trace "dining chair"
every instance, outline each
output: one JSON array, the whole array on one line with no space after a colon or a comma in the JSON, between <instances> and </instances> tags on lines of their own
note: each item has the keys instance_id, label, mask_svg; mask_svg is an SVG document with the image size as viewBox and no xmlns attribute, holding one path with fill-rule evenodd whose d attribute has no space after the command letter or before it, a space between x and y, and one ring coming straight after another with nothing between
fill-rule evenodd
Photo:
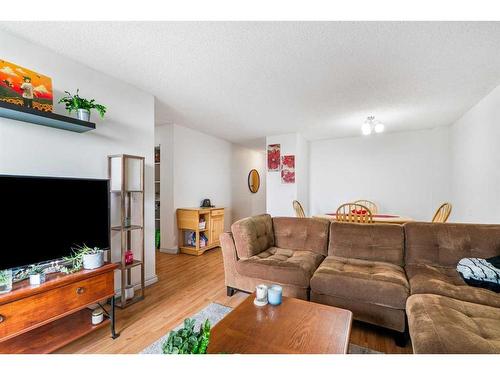
<instances>
[{"instance_id":1,"label":"dining chair","mask_svg":"<svg viewBox=\"0 0 500 375\"><path fill-rule=\"evenodd\" d=\"M336 213L336 221L342 222L365 223L373 223L373 219L372 214L369 208L363 205L356 203L345 203L338 207Z\"/></svg>"},{"instance_id":2,"label":"dining chair","mask_svg":"<svg viewBox=\"0 0 500 375\"><path fill-rule=\"evenodd\" d=\"M432 221L434 223L446 223L451 213L452 207L451 203L446 202L441 205L437 210L434 215Z\"/></svg>"},{"instance_id":3,"label":"dining chair","mask_svg":"<svg viewBox=\"0 0 500 375\"><path fill-rule=\"evenodd\" d=\"M302 206L300 202L296 200L294 200L293 203L293 208L295 212L296 217L300 218L304 218L306 217Z\"/></svg>"},{"instance_id":4,"label":"dining chair","mask_svg":"<svg viewBox=\"0 0 500 375\"><path fill-rule=\"evenodd\" d=\"M374 215L378 213L378 209L377 205L373 202L368 200L357 200L353 202L353 203L362 205L368 207L373 216Z\"/></svg>"}]
</instances>

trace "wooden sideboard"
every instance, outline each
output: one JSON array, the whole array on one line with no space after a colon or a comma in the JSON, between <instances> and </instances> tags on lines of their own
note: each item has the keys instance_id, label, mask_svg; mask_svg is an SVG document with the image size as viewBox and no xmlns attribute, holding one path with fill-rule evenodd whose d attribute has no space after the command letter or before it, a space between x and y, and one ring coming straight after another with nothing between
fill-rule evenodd
<instances>
[{"instance_id":1,"label":"wooden sideboard","mask_svg":"<svg viewBox=\"0 0 500 375\"><path fill-rule=\"evenodd\" d=\"M207 250L220 246L219 236L224 230L224 208L181 208L177 209L178 240L180 252L192 255L201 255ZM196 240L194 245L189 245L185 239L191 233L195 233ZM208 239L206 246L201 246L200 241L202 235ZM205 227L200 229L200 221L205 220Z\"/></svg>"},{"instance_id":2,"label":"wooden sideboard","mask_svg":"<svg viewBox=\"0 0 500 375\"><path fill-rule=\"evenodd\" d=\"M113 339L118 336L115 331L114 296L114 271L118 266L112 263L108 263L96 270L84 270L68 275L57 273L47 275L46 283L36 286L31 286L27 280L15 283L12 291L5 294L0 294L0 353L4 354L39 353L50 353L95 330L111 324L111 331ZM91 311L87 306L101 302L111 298L111 309L100 325L91 325Z\"/></svg>"}]
</instances>

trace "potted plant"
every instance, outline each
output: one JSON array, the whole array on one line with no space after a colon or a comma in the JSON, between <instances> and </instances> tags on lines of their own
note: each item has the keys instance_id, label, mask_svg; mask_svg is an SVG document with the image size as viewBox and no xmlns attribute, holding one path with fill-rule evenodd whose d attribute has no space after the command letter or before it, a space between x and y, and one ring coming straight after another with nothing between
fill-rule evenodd
<instances>
[{"instance_id":1,"label":"potted plant","mask_svg":"<svg viewBox=\"0 0 500 375\"><path fill-rule=\"evenodd\" d=\"M7 269L5 270L0 270L0 294L10 292L12 289L12 271L11 269Z\"/></svg>"},{"instance_id":2,"label":"potted plant","mask_svg":"<svg viewBox=\"0 0 500 375\"><path fill-rule=\"evenodd\" d=\"M86 269L95 269L101 267L104 263L104 250L97 248L98 247L91 248L84 244L84 245L79 247L73 248L71 256L63 258L65 264L59 267L59 271L69 274L78 271L83 268Z\"/></svg>"},{"instance_id":3,"label":"potted plant","mask_svg":"<svg viewBox=\"0 0 500 375\"><path fill-rule=\"evenodd\" d=\"M103 119L107 109L105 106L95 102L95 99L88 100L79 96L79 90L78 88L75 95L72 95L69 91L64 91L67 95L61 98L58 103L64 103L66 109L70 114L76 110L78 119L85 121L90 121L90 110L95 109Z\"/></svg>"},{"instance_id":4,"label":"potted plant","mask_svg":"<svg viewBox=\"0 0 500 375\"><path fill-rule=\"evenodd\" d=\"M29 281L30 285L39 285L45 282L45 273L44 269L40 266L35 265L31 265L27 271L27 272L29 276Z\"/></svg>"},{"instance_id":5,"label":"potted plant","mask_svg":"<svg viewBox=\"0 0 500 375\"><path fill-rule=\"evenodd\" d=\"M201 325L198 331L195 330L195 319L186 319L184 322L184 327L177 331L172 331L169 335L168 339L162 344L162 350L164 354L206 354L206 353L210 339L210 332L211 326L208 319Z\"/></svg>"}]
</instances>

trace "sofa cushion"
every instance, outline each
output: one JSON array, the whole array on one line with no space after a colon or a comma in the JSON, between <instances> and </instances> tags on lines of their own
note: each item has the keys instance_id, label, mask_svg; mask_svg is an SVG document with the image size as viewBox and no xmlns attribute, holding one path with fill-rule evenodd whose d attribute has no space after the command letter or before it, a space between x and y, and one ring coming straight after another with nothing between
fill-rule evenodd
<instances>
[{"instance_id":1,"label":"sofa cushion","mask_svg":"<svg viewBox=\"0 0 500 375\"><path fill-rule=\"evenodd\" d=\"M258 254L272 246L274 246L274 236L271 216L267 214L264 214L239 220L232 224L231 229L233 235L238 257L242 259L246 259Z\"/></svg>"},{"instance_id":2,"label":"sofa cushion","mask_svg":"<svg viewBox=\"0 0 500 375\"><path fill-rule=\"evenodd\" d=\"M465 301L487 305L500 308L500 294L486 289L469 286L463 280L458 272L455 268L439 267L420 264L422 265L412 265L406 266L406 272L409 279L411 294L435 294L454 298Z\"/></svg>"},{"instance_id":3,"label":"sofa cushion","mask_svg":"<svg viewBox=\"0 0 500 375\"><path fill-rule=\"evenodd\" d=\"M459 260L466 257L471 257L488 258L496 255L500 255L500 225L440 223L408 223L404 225L406 240L406 265L417 264L424 264L436 266L455 268Z\"/></svg>"},{"instance_id":4,"label":"sofa cushion","mask_svg":"<svg viewBox=\"0 0 500 375\"><path fill-rule=\"evenodd\" d=\"M309 251L297 251L289 249L285 249L274 247L269 248L269 249L247 259L239 260L236 264L237 271L244 276L258 278L272 282L307 287L314 272L322 261L325 258L319 254Z\"/></svg>"},{"instance_id":5,"label":"sofa cushion","mask_svg":"<svg viewBox=\"0 0 500 375\"><path fill-rule=\"evenodd\" d=\"M353 258L366 260L392 263L400 266L404 266L404 233L402 225L388 224L363 224L332 222L330 229L330 241L328 255L332 255L340 257Z\"/></svg>"},{"instance_id":6,"label":"sofa cushion","mask_svg":"<svg viewBox=\"0 0 500 375\"><path fill-rule=\"evenodd\" d=\"M461 301L447 297L429 294L416 294L407 299L407 311L410 334L414 353L440 354L447 353L500 353L500 309L488 306Z\"/></svg>"},{"instance_id":7,"label":"sofa cushion","mask_svg":"<svg viewBox=\"0 0 500 375\"><path fill-rule=\"evenodd\" d=\"M328 248L328 239L330 222L326 220L307 218L277 217L273 219L273 223L275 242L275 246L288 249L297 250L305 250L314 252L326 256Z\"/></svg>"},{"instance_id":8,"label":"sofa cushion","mask_svg":"<svg viewBox=\"0 0 500 375\"><path fill-rule=\"evenodd\" d=\"M316 271L311 281L311 290L317 293L334 296L397 309L404 309L407 298L409 294L409 287L404 270L400 266L389 263L371 261L333 256L328 256Z\"/></svg>"}]
</instances>

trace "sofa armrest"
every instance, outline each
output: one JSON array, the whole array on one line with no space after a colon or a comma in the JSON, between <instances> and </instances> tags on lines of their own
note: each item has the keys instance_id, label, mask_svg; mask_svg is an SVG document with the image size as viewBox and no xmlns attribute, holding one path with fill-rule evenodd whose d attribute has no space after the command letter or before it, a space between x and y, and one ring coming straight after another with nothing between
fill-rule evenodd
<instances>
[{"instance_id":1,"label":"sofa armrest","mask_svg":"<svg viewBox=\"0 0 500 375\"><path fill-rule=\"evenodd\" d=\"M234 286L238 275L236 268L236 263L238 259L236 248L233 236L231 232L225 232L220 235L220 241L223 257L224 268L225 276L225 282L226 286Z\"/></svg>"}]
</instances>

